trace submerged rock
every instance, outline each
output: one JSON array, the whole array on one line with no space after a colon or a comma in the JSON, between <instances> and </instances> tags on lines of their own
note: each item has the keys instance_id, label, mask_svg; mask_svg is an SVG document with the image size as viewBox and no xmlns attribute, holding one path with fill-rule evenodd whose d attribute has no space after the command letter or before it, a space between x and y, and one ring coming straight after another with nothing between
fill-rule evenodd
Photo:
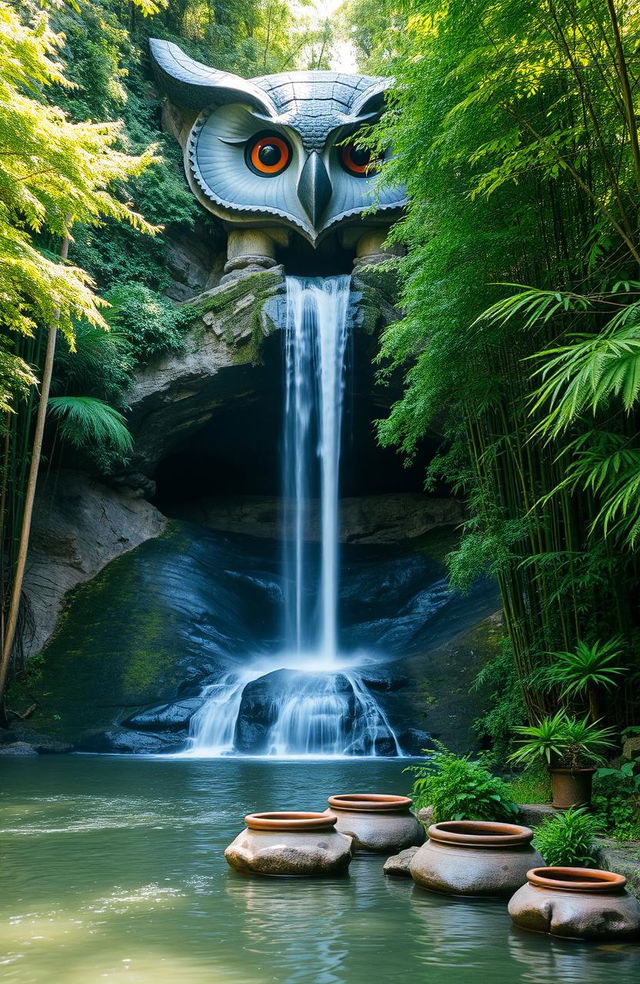
<instances>
[{"instance_id":1,"label":"submerged rock","mask_svg":"<svg viewBox=\"0 0 640 984\"><path fill-rule=\"evenodd\" d=\"M143 754L167 754L179 751L184 748L184 741L177 741L175 737L159 734L147 734L123 729L115 728L109 731L90 735L85 735L78 744L78 750L103 753Z\"/></svg>"},{"instance_id":2,"label":"submerged rock","mask_svg":"<svg viewBox=\"0 0 640 984\"><path fill-rule=\"evenodd\" d=\"M33 746L26 742L14 742L0 746L0 756L15 757L30 757L37 756L38 753Z\"/></svg>"},{"instance_id":3,"label":"submerged rock","mask_svg":"<svg viewBox=\"0 0 640 984\"><path fill-rule=\"evenodd\" d=\"M389 857L385 862L383 868L384 873L387 875L411 878L410 865L413 858L419 849L419 846L412 846L401 851L396 855Z\"/></svg>"}]
</instances>

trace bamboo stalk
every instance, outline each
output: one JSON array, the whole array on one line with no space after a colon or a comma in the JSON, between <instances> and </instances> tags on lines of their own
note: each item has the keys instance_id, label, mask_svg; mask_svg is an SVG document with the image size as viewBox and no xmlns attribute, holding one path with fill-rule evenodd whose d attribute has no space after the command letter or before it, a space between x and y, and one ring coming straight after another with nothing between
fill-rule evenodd
<instances>
[{"instance_id":1,"label":"bamboo stalk","mask_svg":"<svg viewBox=\"0 0 640 984\"><path fill-rule=\"evenodd\" d=\"M30 536L34 502L46 420L48 402L55 352L57 333L56 321L49 327L46 352L42 375L41 388L23 511L18 553L7 620L7 626L0 658L0 708L2 708L9 667L15 639ZM70 239L68 233L63 240L60 251L60 257L63 262L67 258Z\"/></svg>"}]
</instances>

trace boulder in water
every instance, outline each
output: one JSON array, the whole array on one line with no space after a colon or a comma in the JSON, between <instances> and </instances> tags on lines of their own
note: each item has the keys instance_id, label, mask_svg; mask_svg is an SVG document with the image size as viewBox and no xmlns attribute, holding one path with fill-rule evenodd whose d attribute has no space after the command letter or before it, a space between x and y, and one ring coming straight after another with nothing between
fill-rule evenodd
<instances>
[{"instance_id":1,"label":"boulder in water","mask_svg":"<svg viewBox=\"0 0 640 984\"><path fill-rule=\"evenodd\" d=\"M161 754L177 752L184 748L185 742L176 739L175 735L170 736L161 734L144 733L116 727L108 731L85 736L77 746L79 750L84 751L103 753L148 754Z\"/></svg>"},{"instance_id":2,"label":"boulder in water","mask_svg":"<svg viewBox=\"0 0 640 984\"><path fill-rule=\"evenodd\" d=\"M343 673L311 673L288 669L280 669L264 675L248 684L244 690L237 719L234 744L239 753L268 754L274 747L281 753L320 753L339 752L347 742L355 707L354 687Z\"/></svg>"},{"instance_id":3,"label":"boulder in water","mask_svg":"<svg viewBox=\"0 0 640 984\"><path fill-rule=\"evenodd\" d=\"M175 732L187 732L189 725L190 719L202 704L202 697L195 697L169 704L165 704L150 708L134 715L122 722L126 727L136 730L152 732L164 731Z\"/></svg>"},{"instance_id":4,"label":"boulder in water","mask_svg":"<svg viewBox=\"0 0 640 984\"><path fill-rule=\"evenodd\" d=\"M390 857L384 862L383 870L385 875L410 878L411 874L409 869L411 861L419 849L418 845L401 850L399 854Z\"/></svg>"}]
</instances>

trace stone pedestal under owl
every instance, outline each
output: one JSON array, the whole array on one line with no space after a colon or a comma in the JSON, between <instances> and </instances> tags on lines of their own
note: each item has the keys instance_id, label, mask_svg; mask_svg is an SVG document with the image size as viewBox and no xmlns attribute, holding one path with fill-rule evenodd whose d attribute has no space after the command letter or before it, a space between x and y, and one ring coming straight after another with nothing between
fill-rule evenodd
<instances>
[{"instance_id":1,"label":"stone pedestal under owl","mask_svg":"<svg viewBox=\"0 0 640 984\"><path fill-rule=\"evenodd\" d=\"M229 232L229 263L242 254L253 253L265 260L275 255L275 246L301 236L315 249L333 235L339 235L341 245L356 247L357 242L380 245L391 222L398 217L406 200L404 188L375 188L379 162L357 146L358 128L376 122L383 109L384 95L392 80L325 71L295 72L246 79L210 68L190 58L175 43L151 38L150 47L155 72L174 109L173 128L184 147L186 177L195 195L206 208L223 220Z\"/></svg>"}]
</instances>

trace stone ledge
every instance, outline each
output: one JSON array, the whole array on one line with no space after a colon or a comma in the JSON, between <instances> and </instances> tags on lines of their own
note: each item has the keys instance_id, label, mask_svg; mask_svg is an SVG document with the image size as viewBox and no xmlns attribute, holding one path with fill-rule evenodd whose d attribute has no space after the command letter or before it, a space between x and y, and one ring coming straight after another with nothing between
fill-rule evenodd
<instances>
[{"instance_id":1,"label":"stone ledge","mask_svg":"<svg viewBox=\"0 0 640 984\"><path fill-rule=\"evenodd\" d=\"M544 820L558 815L561 811L548 804L541 804L536 803L532 804L518 804L520 811L520 823L526 826L533 828L537 826Z\"/></svg>"},{"instance_id":2,"label":"stone ledge","mask_svg":"<svg viewBox=\"0 0 640 984\"><path fill-rule=\"evenodd\" d=\"M640 841L623 842L608 838L598 838L597 842L600 852L600 862L603 868L620 874L627 878L627 887L635 895L640 898Z\"/></svg>"}]
</instances>

